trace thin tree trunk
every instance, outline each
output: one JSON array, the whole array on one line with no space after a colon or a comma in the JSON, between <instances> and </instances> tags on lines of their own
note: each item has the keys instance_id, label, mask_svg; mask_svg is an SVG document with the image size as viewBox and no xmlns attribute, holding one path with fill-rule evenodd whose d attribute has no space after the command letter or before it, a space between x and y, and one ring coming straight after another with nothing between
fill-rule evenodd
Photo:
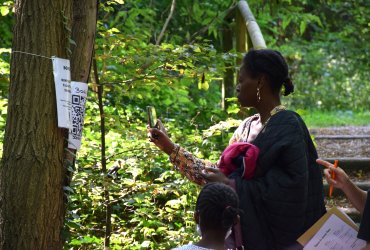
<instances>
[{"instance_id":1,"label":"thin tree trunk","mask_svg":"<svg viewBox=\"0 0 370 250\"><path fill-rule=\"evenodd\" d=\"M234 76L233 63L227 63L229 64L225 65L227 68L224 74L224 76L222 86L222 109L227 109L228 105L227 101L224 99L235 96L234 95ZM232 28L228 25L231 22L228 19L227 24L223 26L222 40L223 44L223 51L226 53L230 52L233 48L233 32Z\"/></svg>"},{"instance_id":2,"label":"thin tree trunk","mask_svg":"<svg viewBox=\"0 0 370 250\"><path fill-rule=\"evenodd\" d=\"M72 40L77 44L72 48L71 67L71 78L75 81L83 82L87 83L89 77L91 66L95 40L96 26L97 20L98 0L88 0L84 1L78 0L73 0L73 15L72 36Z\"/></svg>"},{"instance_id":3,"label":"thin tree trunk","mask_svg":"<svg viewBox=\"0 0 370 250\"><path fill-rule=\"evenodd\" d=\"M176 0L172 0L170 11L170 12L161 31L156 42L156 45L159 45L160 44L165 31L166 30L170 20L171 20L171 19L173 15L176 3Z\"/></svg>"},{"instance_id":4,"label":"thin tree trunk","mask_svg":"<svg viewBox=\"0 0 370 250\"><path fill-rule=\"evenodd\" d=\"M13 53L11 63L11 73L7 121L4 142L4 148L0 173L0 249L8 250L61 249L63 245L61 234L64 219L63 190L63 184L66 171L63 166L65 143L65 130L57 128L56 102L51 60L37 56L19 53ZM15 8L15 23L13 37L13 51L21 51L50 57L54 55L60 57L67 58L67 51L69 44L67 30L71 28L68 23L72 16L72 0L35 0L31 1L17 0Z\"/></svg>"},{"instance_id":5,"label":"thin tree trunk","mask_svg":"<svg viewBox=\"0 0 370 250\"><path fill-rule=\"evenodd\" d=\"M106 178L107 173L106 162L106 158L105 125L105 121L104 116L105 118L103 99L103 95L104 91L103 87L100 83L98 75L96 59L94 57L93 61L94 75L95 82L97 86L98 90L97 92L98 96L99 110L101 121L100 119L101 139L101 162L102 166L103 178ZM110 250L111 225L111 221L112 207L110 200L109 185L104 185L104 202L106 205L106 220L105 237L104 244L105 250Z\"/></svg>"}]
</instances>

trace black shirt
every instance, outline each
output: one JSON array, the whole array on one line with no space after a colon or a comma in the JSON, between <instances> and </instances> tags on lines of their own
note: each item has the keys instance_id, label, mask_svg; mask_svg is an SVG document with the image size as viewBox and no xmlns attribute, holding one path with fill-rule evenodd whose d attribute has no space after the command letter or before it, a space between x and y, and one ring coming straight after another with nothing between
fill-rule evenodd
<instances>
[{"instance_id":1,"label":"black shirt","mask_svg":"<svg viewBox=\"0 0 370 250\"><path fill-rule=\"evenodd\" d=\"M244 244L247 250L265 250L286 249L296 244L296 239L317 221L326 212L324 203L322 175L321 169L316 162L317 153L304 122L297 114L291 111L282 111L272 116L266 127L260 133L253 142L260 150L255 175L251 180L246 180L238 176L234 176L236 183L236 188L240 201L240 207L244 212L241 216L241 225Z\"/></svg>"},{"instance_id":2,"label":"black shirt","mask_svg":"<svg viewBox=\"0 0 370 250\"><path fill-rule=\"evenodd\" d=\"M366 203L365 206L358 234L358 238L364 240L368 242L370 242L370 190L368 190Z\"/></svg>"}]
</instances>

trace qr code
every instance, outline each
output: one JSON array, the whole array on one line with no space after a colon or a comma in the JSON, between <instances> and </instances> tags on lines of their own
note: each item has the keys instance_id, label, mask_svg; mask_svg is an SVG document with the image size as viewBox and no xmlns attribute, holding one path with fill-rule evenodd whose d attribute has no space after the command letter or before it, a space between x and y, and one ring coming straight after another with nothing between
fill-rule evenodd
<instances>
[{"instance_id":1,"label":"qr code","mask_svg":"<svg viewBox=\"0 0 370 250\"><path fill-rule=\"evenodd\" d=\"M85 105L86 99L84 96L76 95L72 95L72 105L76 105L83 106Z\"/></svg>"},{"instance_id":2,"label":"qr code","mask_svg":"<svg viewBox=\"0 0 370 250\"><path fill-rule=\"evenodd\" d=\"M82 135L83 121L84 121L85 107L86 98L82 96L78 95L72 95L72 122L72 128L71 132L73 139L81 139Z\"/></svg>"}]
</instances>

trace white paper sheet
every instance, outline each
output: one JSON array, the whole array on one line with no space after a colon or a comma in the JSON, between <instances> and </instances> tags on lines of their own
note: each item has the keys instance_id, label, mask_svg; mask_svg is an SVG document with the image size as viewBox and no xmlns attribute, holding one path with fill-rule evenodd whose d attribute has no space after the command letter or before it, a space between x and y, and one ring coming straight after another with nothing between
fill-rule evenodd
<instances>
[{"instance_id":1,"label":"white paper sheet","mask_svg":"<svg viewBox=\"0 0 370 250\"><path fill-rule=\"evenodd\" d=\"M70 118L71 102L71 83L70 62L68 59L64 59L55 57L52 57L54 78L56 94L57 109L58 127L65 128L70 128L71 124Z\"/></svg>"},{"instance_id":2,"label":"white paper sheet","mask_svg":"<svg viewBox=\"0 0 370 250\"><path fill-rule=\"evenodd\" d=\"M361 240L357 238L357 231L355 230L343 221L337 216L333 214L329 218L325 223L315 235L307 244L304 248L306 250L360 250L366 244L365 241Z\"/></svg>"},{"instance_id":3,"label":"white paper sheet","mask_svg":"<svg viewBox=\"0 0 370 250\"><path fill-rule=\"evenodd\" d=\"M85 110L85 105L87 96L88 86L86 83L71 81L72 97L71 117L72 125L69 131L69 138L68 142L69 142L68 148L75 149L80 149L82 136L82 132L84 120Z\"/></svg>"}]
</instances>

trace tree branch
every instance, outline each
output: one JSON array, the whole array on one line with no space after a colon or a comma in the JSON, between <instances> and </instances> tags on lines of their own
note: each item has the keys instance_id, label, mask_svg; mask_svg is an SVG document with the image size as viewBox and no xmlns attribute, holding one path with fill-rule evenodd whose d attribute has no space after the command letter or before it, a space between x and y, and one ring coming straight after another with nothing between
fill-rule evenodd
<instances>
[{"instance_id":1,"label":"tree branch","mask_svg":"<svg viewBox=\"0 0 370 250\"><path fill-rule=\"evenodd\" d=\"M169 22L173 15L175 7L176 1L177 0L172 0L171 8L170 11L169 15L166 20L164 25L156 42L156 45L159 45L161 41L165 31L167 28Z\"/></svg>"}]
</instances>

